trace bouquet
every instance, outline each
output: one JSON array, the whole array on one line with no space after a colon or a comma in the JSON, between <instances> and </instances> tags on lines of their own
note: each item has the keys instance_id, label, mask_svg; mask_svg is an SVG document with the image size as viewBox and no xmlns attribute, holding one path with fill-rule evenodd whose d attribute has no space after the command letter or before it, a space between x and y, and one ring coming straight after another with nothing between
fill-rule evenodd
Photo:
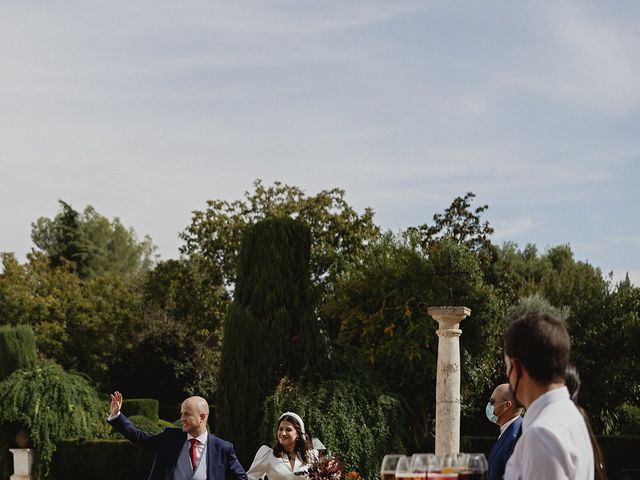
<instances>
[{"instance_id":1,"label":"bouquet","mask_svg":"<svg viewBox=\"0 0 640 480\"><path fill-rule=\"evenodd\" d=\"M321 455L310 463L308 469L303 474L308 475L309 480L362 480L360 474L354 471L347 472L345 466L339 457Z\"/></svg>"}]
</instances>

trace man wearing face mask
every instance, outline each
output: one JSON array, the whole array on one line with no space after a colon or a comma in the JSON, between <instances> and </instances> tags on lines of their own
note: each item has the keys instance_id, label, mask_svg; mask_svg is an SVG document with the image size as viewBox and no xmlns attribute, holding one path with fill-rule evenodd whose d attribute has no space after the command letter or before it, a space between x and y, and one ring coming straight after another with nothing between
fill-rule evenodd
<instances>
[{"instance_id":1,"label":"man wearing face mask","mask_svg":"<svg viewBox=\"0 0 640 480\"><path fill-rule=\"evenodd\" d=\"M565 371L569 362L570 340L565 324L551 315L539 313L529 313L515 320L507 329L503 337L507 378L515 401L526 407L526 413L522 422L522 433L505 468L504 480L542 479L549 480L561 479L580 480L592 480L594 476L594 458L587 427L581 414L571 399L564 380Z\"/></svg>"},{"instance_id":2,"label":"man wearing face mask","mask_svg":"<svg viewBox=\"0 0 640 480\"><path fill-rule=\"evenodd\" d=\"M488 457L489 470L488 471L488 480L502 480L505 469L505 466L510 456L521 433L521 426L522 422L521 409L516 406L508 384L500 384L494 391L486 407L486 415L489 420L500 428L500 434Z\"/></svg>"}]
</instances>

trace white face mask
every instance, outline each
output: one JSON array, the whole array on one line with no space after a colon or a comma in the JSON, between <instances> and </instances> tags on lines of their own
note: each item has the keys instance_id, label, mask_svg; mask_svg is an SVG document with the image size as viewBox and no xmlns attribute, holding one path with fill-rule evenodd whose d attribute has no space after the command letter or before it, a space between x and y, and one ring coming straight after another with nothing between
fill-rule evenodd
<instances>
[{"instance_id":1,"label":"white face mask","mask_svg":"<svg viewBox=\"0 0 640 480\"><path fill-rule=\"evenodd\" d=\"M495 412L495 406L488 402L485 409L485 412L488 419L490 421L493 423L497 423L498 420L500 415L496 415ZM498 406L502 405L507 402L505 401L499 405Z\"/></svg>"}]
</instances>

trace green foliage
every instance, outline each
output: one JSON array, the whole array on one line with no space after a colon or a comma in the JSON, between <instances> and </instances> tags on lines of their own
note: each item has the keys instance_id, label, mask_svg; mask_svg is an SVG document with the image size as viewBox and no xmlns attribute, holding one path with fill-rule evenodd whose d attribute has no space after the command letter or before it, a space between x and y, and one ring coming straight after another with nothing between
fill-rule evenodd
<instances>
[{"instance_id":1,"label":"green foliage","mask_svg":"<svg viewBox=\"0 0 640 480\"><path fill-rule=\"evenodd\" d=\"M161 416L175 415L179 405L186 396L199 395L209 399L213 398L219 354L208 342L210 337L206 332L189 330L185 325L165 316L160 312L148 312L144 317L144 325L128 339L129 347L114 364L112 375L114 384L130 397L151 397L159 400Z\"/></svg>"},{"instance_id":2,"label":"green foliage","mask_svg":"<svg viewBox=\"0 0 640 480\"><path fill-rule=\"evenodd\" d=\"M42 217L32 224L32 239L35 245L49 257L52 266L59 266L67 262L71 262L80 276L85 278L108 273L124 275L146 270L151 266L154 248L149 237L139 242L133 229L124 227L116 217L112 222L101 215L91 206L87 206L82 214L73 209L67 202L60 201L61 211L52 219Z\"/></svg>"},{"instance_id":3,"label":"green foliage","mask_svg":"<svg viewBox=\"0 0 640 480\"><path fill-rule=\"evenodd\" d=\"M618 433L623 434L629 434L640 435L640 407L624 403L616 407L614 414L617 417Z\"/></svg>"},{"instance_id":4,"label":"green foliage","mask_svg":"<svg viewBox=\"0 0 640 480\"><path fill-rule=\"evenodd\" d=\"M358 258L369 241L377 237L379 230L373 222L373 212L367 208L361 216L344 200L345 192L337 188L322 191L313 196L308 196L299 188L277 182L266 188L259 179L254 182L254 192L245 192L244 199L231 202L220 200L208 200L206 210L194 212L191 224L180 236L186 242L181 251L189 255L200 254L209 261L218 266L227 285L234 285L238 264L238 255L240 244L246 230L258 221L269 218L286 217L296 218L309 226L312 235L311 272L313 283L325 286L330 285L348 262Z\"/></svg>"},{"instance_id":5,"label":"green foliage","mask_svg":"<svg viewBox=\"0 0 640 480\"><path fill-rule=\"evenodd\" d=\"M224 317L230 301L229 296L223 285L222 275L217 267L199 256L195 255L189 258L183 258L176 260L161 261L147 274L144 286L144 300L147 305L155 305L170 318L189 325L191 329L199 331L205 330L217 343Z\"/></svg>"},{"instance_id":6,"label":"green foliage","mask_svg":"<svg viewBox=\"0 0 640 480\"><path fill-rule=\"evenodd\" d=\"M240 252L240 263L233 303L225 327L218 392L216 399L216 425L222 436L232 437L241 462L250 461L256 449L256 433L262 417L261 407L264 400L273 390L280 378L286 375L299 376L304 366L312 371L322 358L318 337L318 330L312 314L309 275L309 260L311 240L309 229L301 222L287 218L263 220L247 231Z\"/></svg>"},{"instance_id":7,"label":"green foliage","mask_svg":"<svg viewBox=\"0 0 640 480\"><path fill-rule=\"evenodd\" d=\"M520 299L517 304L509 307L505 316L505 329L510 323L523 316L529 314L546 314L551 315L561 320L565 321L570 314L568 307L559 308L552 305L544 298L539 294L534 294Z\"/></svg>"},{"instance_id":8,"label":"green foliage","mask_svg":"<svg viewBox=\"0 0 640 480\"><path fill-rule=\"evenodd\" d=\"M156 434L161 432L165 429L160 424L158 420L154 420L142 415L133 415L128 417L137 427L144 431L152 434Z\"/></svg>"},{"instance_id":9,"label":"green foliage","mask_svg":"<svg viewBox=\"0 0 640 480\"><path fill-rule=\"evenodd\" d=\"M383 456L387 453L405 451L402 441L402 413L400 401L392 395L385 394L368 379L358 375L348 375L344 370L319 383L294 382L285 378L279 384L272 395L265 400L264 417L261 427L261 442L270 445L275 437L275 427L282 412L293 411L301 415L311 435L320 439L330 452L340 454L348 470L358 470L366 479L377 479Z\"/></svg>"},{"instance_id":10,"label":"green foliage","mask_svg":"<svg viewBox=\"0 0 640 480\"><path fill-rule=\"evenodd\" d=\"M0 275L0 318L10 324L27 324L32 326L40 354L61 364L64 368L80 371L87 374L100 385L110 388L110 378L114 363L119 359L126 344L122 339L132 338L134 332L139 330L142 305L140 292L132 282L120 276L104 275L83 280L73 273L68 264L52 268L47 258L42 253L30 254L27 263L21 266L12 255L2 255L4 271Z\"/></svg>"},{"instance_id":11,"label":"green foliage","mask_svg":"<svg viewBox=\"0 0 640 480\"><path fill-rule=\"evenodd\" d=\"M334 294L323 307L322 316L337 334L339 342L369 363L375 374L384 381L390 391L400 396L410 412L408 428L411 438L408 447L412 450L419 448L432 433L435 414L435 387L438 338L436 334L437 325L427 313L427 307L447 304L452 293L456 303L470 307L472 311L471 316L464 320L461 340L463 409L479 413L480 406L486 403L485 394L496 378L500 347L499 303L492 287L485 284L476 256L464 246L443 239L433 244L428 253L421 250L411 232L404 239L388 234L372 245L360 263L352 265L340 279ZM451 269L465 273L452 280L447 276Z\"/></svg>"},{"instance_id":12,"label":"green foliage","mask_svg":"<svg viewBox=\"0 0 640 480\"><path fill-rule=\"evenodd\" d=\"M67 480L110 480L114 479L123 480L136 480L147 478L152 465L153 453L145 449L139 448L131 444L128 440L102 439L92 439L90 440L65 440L58 442L58 446L54 466L55 478Z\"/></svg>"},{"instance_id":13,"label":"green foliage","mask_svg":"<svg viewBox=\"0 0 640 480\"><path fill-rule=\"evenodd\" d=\"M627 280L612 286L599 269L581 261L575 261L570 247L565 245L557 246L540 255L531 244L520 251L515 244L504 244L492 269L498 290L515 304L519 298L536 294L547 300L554 307L561 310L558 316L565 317L572 342L572 361L582 373L580 400L592 419L595 432L614 433L618 426L614 411L621 403L640 404L640 383L637 378L640 367L640 355L637 347L640 343L640 289L634 286Z\"/></svg>"},{"instance_id":14,"label":"green foliage","mask_svg":"<svg viewBox=\"0 0 640 480\"><path fill-rule=\"evenodd\" d=\"M159 419L159 404L158 400L149 398L133 398L131 399L124 399L121 410L130 418L133 416L142 416L155 421Z\"/></svg>"},{"instance_id":15,"label":"green foliage","mask_svg":"<svg viewBox=\"0 0 640 480\"><path fill-rule=\"evenodd\" d=\"M486 254L491 245L490 238L494 231L487 221L481 222L480 215L488 209L488 205L483 205L471 211L471 202L475 197L474 192L468 192L465 196L455 198L450 206L441 214L433 214L433 225L425 224L416 229L420 235L420 243L425 250L444 239L455 242L459 245L465 245L470 251Z\"/></svg>"},{"instance_id":16,"label":"green foliage","mask_svg":"<svg viewBox=\"0 0 640 480\"><path fill-rule=\"evenodd\" d=\"M26 325L19 325L15 327L5 326L0 326L0 381L4 379L14 371L23 368L27 369L34 366L37 358L36 349L35 338L32 328Z\"/></svg>"},{"instance_id":17,"label":"green foliage","mask_svg":"<svg viewBox=\"0 0 640 480\"><path fill-rule=\"evenodd\" d=\"M13 422L20 422L29 432L31 440L35 448L35 472L38 479L48 478L51 472L50 468L57 441L67 438L88 438L105 436L107 432L104 416L108 405L98 399L95 391L86 379L79 375L65 372L60 366L52 362L47 362L29 370L19 370L0 383L0 423Z\"/></svg>"}]
</instances>

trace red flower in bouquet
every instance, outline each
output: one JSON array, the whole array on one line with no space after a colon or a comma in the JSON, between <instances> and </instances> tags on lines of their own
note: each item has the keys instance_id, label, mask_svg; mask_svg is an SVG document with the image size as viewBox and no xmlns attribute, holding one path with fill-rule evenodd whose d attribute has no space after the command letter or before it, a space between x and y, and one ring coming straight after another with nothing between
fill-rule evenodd
<instances>
[{"instance_id":1,"label":"red flower in bouquet","mask_svg":"<svg viewBox=\"0 0 640 480\"><path fill-rule=\"evenodd\" d=\"M309 466L308 473L309 480L345 480L346 476L346 470L341 460L337 457L325 456L320 456Z\"/></svg>"}]
</instances>

